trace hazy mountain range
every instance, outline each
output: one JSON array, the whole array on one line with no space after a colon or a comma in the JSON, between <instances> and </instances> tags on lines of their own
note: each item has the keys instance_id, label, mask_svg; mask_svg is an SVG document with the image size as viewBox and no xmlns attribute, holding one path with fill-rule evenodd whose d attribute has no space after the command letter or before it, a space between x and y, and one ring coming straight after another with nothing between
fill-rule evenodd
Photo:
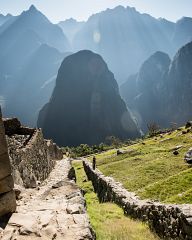
<instances>
[{"instance_id":1,"label":"hazy mountain range","mask_svg":"<svg viewBox=\"0 0 192 240\"><path fill-rule=\"evenodd\" d=\"M143 62L150 56L157 51L164 51L172 57L181 46L192 40L192 18L183 18L176 23L171 22L164 19L157 19L147 14L141 14L134 8L119 6L113 9L109 9L100 13L91 16L85 24L81 28L74 38L72 51L84 49L89 49L102 55L117 79L118 83L122 83L127 79L129 75L134 74L138 71Z\"/></svg>"},{"instance_id":2,"label":"hazy mountain range","mask_svg":"<svg viewBox=\"0 0 192 240\"><path fill-rule=\"evenodd\" d=\"M6 116L18 116L24 124L32 125L36 125L37 118L39 110L49 99L53 90L58 69L64 57L69 49L69 42L59 26L53 24L40 12L32 5L29 10L23 12L20 16L14 17L10 17L0 28L0 95L3 96L5 104L4 112Z\"/></svg>"},{"instance_id":3,"label":"hazy mountain range","mask_svg":"<svg viewBox=\"0 0 192 240\"><path fill-rule=\"evenodd\" d=\"M75 52L87 49L99 54L103 59L119 84L125 83L121 86L121 93L136 120L143 131L146 131L146 124L150 121L158 121L163 126L167 126L168 122L177 120L179 124L190 117L190 107L191 105L190 94L188 90L191 86L189 74L190 70L187 62L183 67L179 68L186 59L180 56L182 49L177 53L181 47L188 43L192 40L192 18L184 17L175 23L162 19L157 19L147 14L141 14L134 8L129 7L125 8L121 6L92 15L86 22L79 22L73 19L69 19L58 24L53 24L39 11L32 5L29 10L25 11L18 16L6 15L0 15L0 103L3 104L3 111L5 116L16 116L20 118L23 123L32 126L36 125L39 111L50 99L53 91L58 70L65 57ZM168 112L175 108L173 115L168 119ZM187 111L183 114L182 109L185 104ZM174 104L174 102L179 103L180 111ZM176 94L176 90L180 93L179 98ZM75 96L71 95L71 102ZM181 113L179 118L176 112ZM183 80L186 85L181 85ZM172 105L167 103L172 100ZM176 53L174 60L171 59ZM189 55L187 60L191 61ZM182 94L182 101L179 100ZM79 78L79 82L84 80Z\"/></svg>"},{"instance_id":4,"label":"hazy mountain range","mask_svg":"<svg viewBox=\"0 0 192 240\"><path fill-rule=\"evenodd\" d=\"M10 14L8 14L6 15L0 14L0 26L1 26L5 23L12 17L14 17Z\"/></svg>"},{"instance_id":5,"label":"hazy mountain range","mask_svg":"<svg viewBox=\"0 0 192 240\"><path fill-rule=\"evenodd\" d=\"M130 77L120 88L122 96L126 102L130 110L135 117L140 128L145 132L147 131L147 124L154 123L158 124L162 128L172 127L170 126L174 124L179 126L192 119L192 94L191 96L192 88L192 41L179 50L172 61L166 53L161 52L157 52L144 62L138 73Z\"/></svg>"},{"instance_id":6,"label":"hazy mountain range","mask_svg":"<svg viewBox=\"0 0 192 240\"><path fill-rule=\"evenodd\" d=\"M85 22L81 21L83 22L78 22L78 21L72 18L70 19L68 19L64 21L59 22L59 24L58 24L62 29L64 33L67 37L71 45L72 48L73 45L74 37L75 37L77 33L81 30L85 23Z\"/></svg>"}]
</instances>

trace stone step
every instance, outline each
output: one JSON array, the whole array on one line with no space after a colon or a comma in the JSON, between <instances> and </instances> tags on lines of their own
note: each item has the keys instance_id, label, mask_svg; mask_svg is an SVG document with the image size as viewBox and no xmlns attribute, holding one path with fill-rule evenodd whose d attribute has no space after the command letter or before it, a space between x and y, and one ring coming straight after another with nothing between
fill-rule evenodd
<instances>
[{"instance_id":1,"label":"stone step","mask_svg":"<svg viewBox=\"0 0 192 240\"><path fill-rule=\"evenodd\" d=\"M94 239L94 238L85 206L85 201L80 190L77 186L74 181L70 181L67 176L71 166L70 162L66 159L64 160L58 161L54 169L46 181L39 187L35 189L26 189L22 195L22 199L17 202L18 205L17 212L12 215L1 239L4 240L21 240L44 239L42 240L54 239L71 240Z\"/></svg>"}]
</instances>

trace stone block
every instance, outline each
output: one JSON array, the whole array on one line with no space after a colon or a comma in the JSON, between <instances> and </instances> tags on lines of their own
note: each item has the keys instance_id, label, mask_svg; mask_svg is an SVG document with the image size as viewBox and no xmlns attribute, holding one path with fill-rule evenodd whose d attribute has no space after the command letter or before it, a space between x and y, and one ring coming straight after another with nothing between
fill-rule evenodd
<instances>
[{"instance_id":1,"label":"stone block","mask_svg":"<svg viewBox=\"0 0 192 240\"><path fill-rule=\"evenodd\" d=\"M0 179L3 179L11 174L11 167L8 154L7 152L1 155L0 156Z\"/></svg>"},{"instance_id":2,"label":"stone block","mask_svg":"<svg viewBox=\"0 0 192 240\"><path fill-rule=\"evenodd\" d=\"M15 193L13 190L7 193L3 194L0 195L0 216L6 215L6 214L15 212L16 208Z\"/></svg>"},{"instance_id":3,"label":"stone block","mask_svg":"<svg viewBox=\"0 0 192 240\"><path fill-rule=\"evenodd\" d=\"M3 119L4 127L5 127L5 131L6 135L12 135L18 133L19 129L20 129L21 125L20 121L16 118L11 118L9 119Z\"/></svg>"},{"instance_id":4,"label":"stone block","mask_svg":"<svg viewBox=\"0 0 192 240\"><path fill-rule=\"evenodd\" d=\"M6 153L7 151L7 144L5 138L5 133L3 123L1 119L0 120L0 155Z\"/></svg>"},{"instance_id":5,"label":"stone block","mask_svg":"<svg viewBox=\"0 0 192 240\"><path fill-rule=\"evenodd\" d=\"M11 175L8 175L10 176L3 178L5 179L0 180L0 194L8 192L12 190L14 186L14 184L13 179Z\"/></svg>"}]
</instances>

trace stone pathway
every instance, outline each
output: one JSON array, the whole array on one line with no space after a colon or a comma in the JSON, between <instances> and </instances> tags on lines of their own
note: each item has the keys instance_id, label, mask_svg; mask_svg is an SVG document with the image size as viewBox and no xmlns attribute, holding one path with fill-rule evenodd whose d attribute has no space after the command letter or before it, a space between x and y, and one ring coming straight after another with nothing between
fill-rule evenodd
<instances>
[{"instance_id":1,"label":"stone pathway","mask_svg":"<svg viewBox=\"0 0 192 240\"><path fill-rule=\"evenodd\" d=\"M22 199L17 202L17 212L12 215L7 226L4 231L3 235L0 239L5 240L31 240L40 239L47 240L51 239L60 240L86 240L95 239L92 235L92 231L86 211L85 205L85 201L79 189L74 182L69 180L67 176L71 167L69 160L66 159L58 161L54 169L46 181L44 181L40 187L35 189L26 189L22 195Z\"/></svg>"}]
</instances>

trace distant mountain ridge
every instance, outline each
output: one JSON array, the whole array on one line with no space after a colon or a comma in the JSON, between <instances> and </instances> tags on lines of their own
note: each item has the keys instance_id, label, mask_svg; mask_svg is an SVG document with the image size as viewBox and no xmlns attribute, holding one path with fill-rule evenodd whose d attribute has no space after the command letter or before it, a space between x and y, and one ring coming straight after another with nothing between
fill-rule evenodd
<instances>
[{"instance_id":1,"label":"distant mountain ridge","mask_svg":"<svg viewBox=\"0 0 192 240\"><path fill-rule=\"evenodd\" d=\"M171 126L171 124L175 124L179 126L192 119L192 94L191 96L192 88L192 41L179 50L172 61L167 54L161 52L157 52L148 59L144 63L137 74L127 80L120 88L121 95L136 118L141 129L145 132L147 131L147 124L154 123L158 124L162 128L166 128Z\"/></svg>"},{"instance_id":2,"label":"distant mountain ridge","mask_svg":"<svg viewBox=\"0 0 192 240\"><path fill-rule=\"evenodd\" d=\"M25 32L29 30L30 30L36 33L40 38L42 42L56 48L61 51L66 51L69 47L67 39L62 31L58 26L53 24L39 11L32 5L29 9L29 10L23 12L17 17L16 17L14 22L13 22L1 33L0 38L0 47L2 46L1 50L2 52L3 49L3 53L1 52L0 52L1 56L5 51L10 46L8 45L12 45L12 42Z\"/></svg>"},{"instance_id":3,"label":"distant mountain ridge","mask_svg":"<svg viewBox=\"0 0 192 240\"><path fill-rule=\"evenodd\" d=\"M75 36L76 35L78 31L80 31L83 26L84 26L85 22L81 21L82 22L79 22L72 18L68 19L64 21L59 22L58 24L62 29L64 33L67 37L70 42L70 44L72 44Z\"/></svg>"},{"instance_id":4,"label":"distant mountain ridge","mask_svg":"<svg viewBox=\"0 0 192 240\"><path fill-rule=\"evenodd\" d=\"M9 19L13 17L11 14L7 14L7 15L0 14L0 26L7 22Z\"/></svg>"},{"instance_id":5,"label":"distant mountain ridge","mask_svg":"<svg viewBox=\"0 0 192 240\"><path fill-rule=\"evenodd\" d=\"M141 14L135 9L129 7L125 8L121 6L103 11L90 17L87 22L79 22L73 19L66 20L58 25L53 24L38 10L32 5L29 10L25 11L20 16L13 16L9 15L5 16L0 15L0 22L2 18L4 22L0 27L0 99L3 99L4 111L5 116L11 116L16 115L27 125L35 126L38 112L51 96L50 94L53 90L58 69L64 57L73 52L86 49L91 50L101 55L113 73L119 84L125 81L131 74L132 84L132 91L129 91L130 96L134 95L135 83L134 79L143 63L147 59L156 52L164 52L172 58L177 50L190 40L192 36L192 19L187 17L183 18L176 23L171 22L164 19L157 19L147 14ZM35 98L29 98L32 103L25 102L23 107L21 103L29 90L27 86L27 80L32 92L38 93ZM37 53L42 46L46 46L47 53L43 51L44 56ZM39 65L38 67L33 60L36 53L39 59L35 58ZM129 97L129 105L134 102L134 98ZM13 100L18 93L24 96L17 97L18 101ZM26 94L25 89L21 90L23 84L26 88ZM35 112L35 117L32 116L31 112ZM45 58L51 53L52 57ZM46 60L49 67L46 68ZM54 57L57 56L57 61Z\"/></svg>"},{"instance_id":6,"label":"distant mountain ridge","mask_svg":"<svg viewBox=\"0 0 192 240\"><path fill-rule=\"evenodd\" d=\"M23 71L19 72L15 77L15 83L13 87L14 91L10 92L9 97L6 104L7 112L6 110L7 115L17 116L21 116L24 123L32 126L36 125L39 112L42 107L49 99L55 86L55 82L58 70L62 61L66 56L70 55L70 53L61 53L57 50L45 44L38 46L36 51L32 54L30 58L25 64Z\"/></svg>"},{"instance_id":7,"label":"distant mountain ridge","mask_svg":"<svg viewBox=\"0 0 192 240\"><path fill-rule=\"evenodd\" d=\"M185 26L186 32L182 33L183 30L179 27L181 25L180 20L176 24L165 19L157 19L147 14L141 14L134 8L119 6L113 9L108 9L99 13L92 15L75 36L74 38L72 51L76 51L84 49L89 49L103 56L103 57L117 78L118 83L121 83L126 80L129 75L135 74L146 59L157 51L165 52L172 57L180 47L187 43L192 36L191 23L187 23L185 18L183 21L182 25ZM183 36L182 40L179 39ZM192 21L190 17L190 21Z\"/></svg>"},{"instance_id":8,"label":"distant mountain ridge","mask_svg":"<svg viewBox=\"0 0 192 240\"><path fill-rule=\"evenodd\" d=\"M21 13L21 15L8 19L0 28L0 94L3 98L5 103L4 108L4 112L5 116L16 116L20 118L25 125L36 126L37 117L39 109L48 101L50 97L55 84L56 75L63 58L69 54L69 43L61 28L56 25L51 23L45 16L32 5L28 10ZM47 87L40 88L45 85ZM54 79L51 82L50 79Z\"/></svg>"}]
</instances>

